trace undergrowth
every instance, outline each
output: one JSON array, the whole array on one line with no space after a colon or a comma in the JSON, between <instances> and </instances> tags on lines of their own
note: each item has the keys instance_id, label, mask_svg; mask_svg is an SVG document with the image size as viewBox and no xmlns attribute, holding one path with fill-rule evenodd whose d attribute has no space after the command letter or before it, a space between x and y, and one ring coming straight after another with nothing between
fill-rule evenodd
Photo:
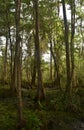
<instances>
[{"instance_id":1,"label":"undergrowth","mask_svg":"<svg viewBox=\"0 0 84 130\"><path fill-rule=\"evenodd\" d=\"M71 122L75 122L73 121L84 119L84 90L83 88L79 90L74 94L72 94L72 105L70 109L68 110L66 110L65 106L66 102L63 98L63 94L58 91L60 90L54 90L50 88L46 90L46 99L42 104L41 103L42 107L40 110L36 108L34 98L35 94L35 90L33 90L23 91L23 112L24 118L26 121L26 125L24 129L22 130L73 130L73 128L71 124ZM8 88L6 89L1 89L0 94L0 130L15 130L16 123L17 119L17 101L16 96L11 96L9 91Z\"/></svg>"}]
</instances>

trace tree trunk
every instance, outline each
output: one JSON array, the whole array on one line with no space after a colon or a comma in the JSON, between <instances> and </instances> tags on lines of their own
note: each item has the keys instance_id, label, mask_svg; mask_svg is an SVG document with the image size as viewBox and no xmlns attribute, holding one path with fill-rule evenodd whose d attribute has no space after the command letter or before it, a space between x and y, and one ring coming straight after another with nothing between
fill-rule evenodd
<instances>
[{"instance_id":1,"label":"tree trunk","mask_svg":"<svg viewBox=\"0 0 84 130\"><path fill-rule=\"evenodd\" d=\"M10 28L9 19L8 22L8 29L9 37L10 49L10 89L14 94L13 81L13 47L11 39Z\"/></svg>"},{"instance_id":2,"label":"tree trunk","mask_svg":"<svg viewBox=\"0 0 84 130\"><path fill-rule=\"evenodd\" d=\"M51 47L50 50L54 61L55 73L54 82L55 86L57 83L57 87L61 90L59 91L62 91L60 81L60 77L59 66L57 60L57 58L54 53Z\"/></svg>"},{"instance_id":3,"label":"tree trunk","mask_svg":"<svg viewBox=\"0 0 84 130\"><path fill-rule=\"evenodd\" d=\"M5 49L4 60L4 64L3 75L3 79L4 85L6 81L7 83L7 54L8 42L8 36L6 36L6 44Z\"/></svg>"},{"instance_id":4,"label":"tree trunk","mask_svg":"<svg viewBox=\"0 0 84 130\"><path fill-rule=\"evenodd\" d=\"M35 14L35 47L36 55L36 59L37 73L37 81L38 79L37 83L38 81L37 86L37 92L36 99L39 103L40 101L40 100L45 98L44 90L42 82L42 78L41 67L41 58L40 51L39 38L39 29L38 16L38 0L34 0L34 4Z\"/></svg>"},{"instance_id":5,"label":"tree trunk","mask_svg":"<svg viewBox=\"0 0 84 130\"><path fill-rule=\"evenodd\" d=\"M15 87L17 90L17 110L18 122L20 128L23 119L22 110L22 103L21 88L21 50L20 45L21 47L20 43L21 45L20 31L20 14L21 0L15 0L16 15L15 19L16 25L16 37L15 52L14 67L14 74L15 78L14 76L15 80L15 84L14 82Z\"/></svg>"},{"instance_id":6,"label":"tree trunk","mask_svg":"<svg viewBox=\"0 0 84 130\"><path fill-rule=\"evenodd\" d=\"M50 50L50 79L52 82L52 54ZM50 39L50 47L52 50L52 43Z\"/></svg>"},{"instance_id":7,"label":"tree trunk","mask_svg":"<svg viewBox=\"0 0 84 130\"><path fill-rule=\"evenodd\" d=\"M34 56L33 69L31 82L31 87L35 87L36 74L36 52L34 52Z\"/></svg>"},{"instance_id":8,"label":"tree trunk","mask_svg":"<svg viewBox=\"0 0 84 130\"><path fill-rule=\"evenodd\" d=\"M69 99L70 99L70 92L71 86L70 73L70 61L69 48L69 44L68 31L68 26L66 13L65 0L62 0L63 11L64 25L65 29L64 36L65 41L66 53L66 67L67 77L66 90L66 94Z\"/></svg>"},{"instance_id":9,"label":"tree trunk","mask_svg":"<svg viewBox=\"0 0 84 130\"><path fill-rule=\"evenodd\" d=\"M71 0L71 41L70 45L71 53L71 86L75 87L73 86L75 85L74 82L75 84L74 79L74 75L75 77L74 72L74 41L75 27L75 0Z\"/></svg>"}]
</instances>

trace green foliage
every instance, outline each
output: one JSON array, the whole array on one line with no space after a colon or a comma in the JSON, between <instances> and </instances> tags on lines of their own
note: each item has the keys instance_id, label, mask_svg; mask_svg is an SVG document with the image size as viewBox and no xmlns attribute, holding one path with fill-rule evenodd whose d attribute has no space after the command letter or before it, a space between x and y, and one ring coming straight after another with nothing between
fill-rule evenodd
<instances>
[{"instance_id":1,"label":"green foliage","mask_svg":"<svg viewBox=\"0 0 84 130\"><path fill-rule=\"evenodd\" d=\"M14 103L12 105L12 101L9 99L6 100L6 102L3 98L1 101L0 99L0 118L1 116L0 121L0 129L3 130L7 129L8 130L14 130L16 122L16 115Z\"/></svg>"},{"instance_id":2,"label":"green foliage","mask_svg":"<svg viewBox=\"0 0 84 130\"><path fill-rule=\"evenodd\" d=\"M24 116L25 114L26 124L26 130L40 130L40 128L42 125L42 123L37 114L33 111L27 111L29 112L25 111Z\"/></svg>"},{"instance_id":3,"label":"green foliage","mask_svg":"<svg viewBox=\"0 0 84 130\"><path fill-rule=\"evenodd\" d=\"M67 130L69 128L72 130L73 127L72 127L71 123L75 121L76 123L76 121L84 118L84 98L84 90L83 88L77 89L79 90L74 93L73 92L72 99L72 105L70 106L71 108L67 110L65 109L66 101L63 97L64 93L62 93L58 90L50 88L47 88L46 91L46 101L44 102L42 102L42 106L40 110L35 107L35 101L34 103L33 98L35 95L36 91L34 90L29 90L23 91L23 103L24 105L23 110L24 118L26 121L26 128L22 130L43 130L41 129L52 130L50 129L55 130L56 128L59 130ZM16 103L16 98L11 96L8 96L8 94L4 96L6 97L1 98L0 99L0 129L3 130L7 129L8 130L14 130L16 125L17 117L17 110L16 106L17 102ZM4 88L2 93L2 88L0 92L0 98L1 96L1 94L6 92L7 94L8 92L4 90L8 89L9 88L7 86L6 89L5 89Z\"/></svg>"},{"instance_id":4,"label":"green foliage","mask_svg":"<svg viewBox=\"0 0 84 130\"><path fill-rule=\"evenodd\" d=\"M33 90L26 89L31 87L31 81L33 73L34 62L35 49L34 45L35 39L35 20L33 4L33 0L21 0L20 34L20 38L22 45L22 88L23 106L23 110L24 116L27 122L26 126L26 130L55 130L56 128L59 130L69 130L70 126L66 124L71 122L75 119L82 118L84 119L84 24L83 26L84 20L84 4L83 0L76 0L75 15L76 13L75 26L74 47L74 56L75 72L74 70L76 84L73 92L71 96L72 100L68 110L66 108L67 100L64 96L64 92L63 93L58 90L53 86L53 82L55 77L54 75L55 69L53 59L52 62L52 74L53 78L50 81L50 61L49 56L47 63L43 57L45 53L50 54L50 41L52 41L52 49L56 58L56 62L59 67L60 77L62 89L65 91L65 86L67 77L66 76L66 59L65 50L64 27L63 20L60 14L59 10L61 10L61 1L51 0L39 0L38 4L39 4L39 33L40 46L42 59L41 61L41 65L42 74L44 85L46 92L46 101L42 102L40 110L35 110L37 109L37 105L34 100L36 94L37 88ZM6 47L5 45L6 41L4 40L8 36L7 58L7 79L6 83L9 84L11 79L10 74L11 52L11 48L10 43L14 44L13 45L12 52L13 57L12 58L12 69L14 68L15 40L16 35L15 16L15 5L13 0L6 0L5 2L2 0L0 2L0 82L2 86L0 86L0 130L12 130L15 128L16 120L16 103L17 105L16 95L12 94L11 90L9 90L9 86L3 86L3 82L4 74L3 76L4 68L5 51ZM69 39L70 44L71 21L72 20L68 19ZM66 12L71 11L70 5L72 1L67 0L65 1L69 8ZM37 73L36 75L36 82L37 80ZM9 36L10 32L11 36ZM70 54L71 56L71 51ZM71 62L70 66L71 67Z\"/></svg>"},{"instance_id":5,"label":"green foliage","mask_svg":"<svg viewBox=\"0 0 84 130\"><path fill-rule=\"evenodd\" d=\"M79 66L78 71L77 69L77 74L78 86L84 87L84 61L81 60L83 59L79 60L81 63Z\"/></svg>"}]
</instances>

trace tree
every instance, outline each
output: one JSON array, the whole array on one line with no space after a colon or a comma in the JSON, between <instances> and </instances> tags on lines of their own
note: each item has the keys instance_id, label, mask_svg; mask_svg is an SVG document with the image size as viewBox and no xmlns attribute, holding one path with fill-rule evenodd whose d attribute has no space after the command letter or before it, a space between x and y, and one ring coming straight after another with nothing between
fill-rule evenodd
<instances>
[{"instance_id":1,"label":"tree","mask_svg":"<svg viewBox=\"0 0 84 130\"><path fill-rule=\"evenodd\" d=\"M64 26L64 37L65 41L66 53L66 69L67 77L66 90L66 95L68 99L69 102L71 96L70 95L71 82L70 71L70 56L69 52L70 54L69 45L69 39L68 34L69 36L68 25L66 13L65 0L62 0L63 12Z\"/></svg>"},{"instance_id":2,"label":"tree","mask_svg":"<svg viewBox=\"0 0 84 130\"><path fill-rule=\"evenodd\" d=\"M22 102L21 87L21 51L20 50L21 44L20 29L20 14L21 0L15 0L15 12L16 10L15 16L16 30L16 37L15 52L14 67L14 74L15 78L14 76L15 80L15 83L14 84L16 89L17 95L17 108L18 112L17 110L18 120L18 128L17 129L19 129L19 128L22 129L23 128L22 124L23 125L22 121L23 122L22 107Z\"/></svg>"},{"instance_id":3,"label":"tree","mask_svg":"<svg viewBox=\"0 0 84 130\"><path fill-rule=\"evenodd\" d=\"M43 88L42 79L41 66L41 56L40 51L39 38L39 22L38 15L39 17L38 12L38 0L34 0L34 4L35 16L35 45L36 59L37 73L37 77L38 75L37 80L38 80L37 83L37 92L36 99L38 102L39 104L40 102L40 100L45 98L44 89Z\"/></svg>"},{"instance_id":4,"label":"tree","mask_svg":"<svg viewBox=\"0 0 84 130\"><path fill-rule=\"evenodd\" d=\"M71 8L71 40L70 44L71 56L71 85L74 86L75 84L74 85L75 82L74 75L75 77L74 72L74 42L75 28L75 0L71 0L71 6L70 4Z\"/></svg>"}]
</instances>

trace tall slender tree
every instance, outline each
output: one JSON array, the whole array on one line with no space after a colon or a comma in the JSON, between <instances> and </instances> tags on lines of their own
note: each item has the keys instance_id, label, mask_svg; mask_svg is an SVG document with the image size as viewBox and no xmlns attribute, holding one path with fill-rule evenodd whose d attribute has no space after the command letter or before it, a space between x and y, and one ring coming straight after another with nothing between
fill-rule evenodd
<instances>
[{"instance_id":1,"label":"tall slender tree","mask_svg":"<svg viewBox=\"0 0 84 130\"><path fill-rule=\"evenodd\" d=\"M3 79L4 85L6 81L7 83L7 58L8 46L8 36L6 36L6 40L5 51L4 58L4 62L3 75Z\"/></svg>"},{"instance_id":2,"label":"tall slender tree","mask_svg":"<svg viewBox=\"0 0 84 130\"><path fill-rule=\"evenodd\" d=\"M40 100L44 98L45 98L44 90L43 87L42 78L41 65L41 57L40 50L39 37L39 14L38 10L39 12L38 7L38 0L34 0L34 4L35 16L35 47L36 59L37 73L37 77L38 75L37 80L38 80L37 83L37 92L36 99L38 102L39 104L40 102Z\"/></svg>"},{"instance_id":3,"label":"tall slender tree","mask_svg":"<svg viewBox=\"0 0 84 130\"><path fill-rule=\"evenodd\" d=\"M20 12L21 4L21 0L15 0L15 9L16 11L15 16L16 30L16 37L15 52L14 67L15 84L14 84L16 89L17 95L17 108L18 112L17 110L18 124L18 129L21 129L23 126L23 122L22 107L22 102L21 87L21 49L20 48L21 44L20 29Z\"/></svg>"},{"instance_id":4,"label":"tall slender tree","mask_svg":"<svg viewBox=\"0 0 84 130\"><path fill-rule=\"evenodd\" d=\"M65 41L66 53L66 69L67 77L66 90L66 94L69 99L70 99L70 92L71 82L70 77L71 79L70 74L70 56L69 43L69 38L68 34L69 36L68 25L66 13L65 0L62 0L63 11L64 25L64 37ZM68 101L69 101L69 100L68 99Z\"/></svg>"},{"instance_id":5,"label":"tall slender tree","mask_svg":"<svg viewBox=\"0 0 84 130\"><path fill-rule=\"evenodd\" d=\"M50 50L50 79L52 82L52 54ZM52 41L50 39L50 47L52 51Z\"/></svg>"},{"instance_id":6,"label":"tall slender tree","mask_svg":"<svg viewBox=\"0 0 84 130\"><path fill-rule=\"evenodd\" d=\"M74 42L75 28L75 0L71 0L71 5L70 3L71 9L71 40L70 44L71 56L71 85L74 86L75 85L74 82Z\"/></svg>"}]
</instances>

